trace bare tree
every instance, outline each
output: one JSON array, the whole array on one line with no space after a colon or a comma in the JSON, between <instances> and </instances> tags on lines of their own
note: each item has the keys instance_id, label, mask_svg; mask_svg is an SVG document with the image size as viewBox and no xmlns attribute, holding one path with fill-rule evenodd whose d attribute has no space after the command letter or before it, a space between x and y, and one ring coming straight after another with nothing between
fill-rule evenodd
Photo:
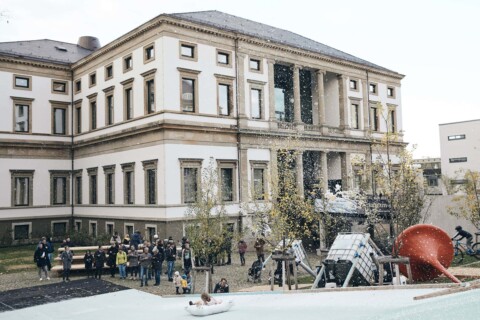
<instances>
[{"instance_id":1,"label":"bare tree","mask_svg":"<svg viewBox=\"0 0 480 320\"><path fill-rule=\"evenodd\" d=\"M448 212L453 215L458 217L462 217L470 221L478 228L480 228L480 172L470 170L466 170L463 176L463 184L452 184L452 179L445 177L443 177L449 193L456 193L452 201L457 204L457 206L448 208Z\"/></svg>"}]
</instances>

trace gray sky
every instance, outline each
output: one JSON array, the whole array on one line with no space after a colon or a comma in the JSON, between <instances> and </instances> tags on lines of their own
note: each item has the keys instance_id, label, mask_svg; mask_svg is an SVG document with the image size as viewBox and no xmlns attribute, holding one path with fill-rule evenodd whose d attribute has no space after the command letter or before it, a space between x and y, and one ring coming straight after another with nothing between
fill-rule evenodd
<instances>
[{"instance_id":1,"label":"gray sky","mask_svg":"<svg viewBox=\"0 0 480 320\"><path fill-rule=\"evenodd\" d=\"M163 13L217 10L291 31L406 75L402 82L402 100L405 140L416 145L415 157L440 157L438 124L474 119L480 119L480 100L477 94L480 72L480 1L471 0L405 0L401 1L379 0L244 0L238 1L222 0L1 0L0 11L7 15L8 23L4 17L0 18L0 42L42 39L49 39L76 43L79 36L90 35L98 37L102 45L106 44L154 17Z\"/></svg>"}]
</instances>

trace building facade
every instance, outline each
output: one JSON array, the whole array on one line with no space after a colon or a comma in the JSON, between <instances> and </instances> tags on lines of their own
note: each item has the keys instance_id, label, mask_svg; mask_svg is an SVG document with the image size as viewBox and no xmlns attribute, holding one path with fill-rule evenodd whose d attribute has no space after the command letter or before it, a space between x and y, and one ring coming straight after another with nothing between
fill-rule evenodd
<instances>
[{"instance_id":1,"label":"building facade","mask_svg":"<svg viewBox=\"0 0 480 320\"><path fill-rule=\"evenodd\" d=\"M439 125L442 168L442 173L451 179L453 183L461 183L465 170L480 171L480 135L477 133L480 132L480 120L466 121L442 124Z\"/></svg>"},{"instance_id":2,"label":"building facade","mask_svg":"<svg viewBox=\"0 0 480 320\"><path fill-rule=\"evenodd\" d=\"M160 15L101 48L91 36L82 38L78 45L46 40L0 43L0 103L3 115L0 119L0 174L4 191L0 195L0 229L11 231L5 236L17 241L47 234L62 236L72 229L91 233L131 233L137 229L149 236L157 234L179 238L183 235L186 209L194 201L201 182L201 170L212 163L218 171L221 194L234 228L241 228L245 217L240 210L240 204L251 200L253 194L269 194L268 173L276 168L277 151L289 137L296 137L294 147L302 151L295 161L298 184L305 193L320 183L322 191L341 184L343 191L358 188L367 179L355 158L367 163L373 158L371 145L387 132L398 132L399 140L393 147L402 148L401 74L384 68L293 33L216 11L199 12Z\"/></svg>"}]
</instances>

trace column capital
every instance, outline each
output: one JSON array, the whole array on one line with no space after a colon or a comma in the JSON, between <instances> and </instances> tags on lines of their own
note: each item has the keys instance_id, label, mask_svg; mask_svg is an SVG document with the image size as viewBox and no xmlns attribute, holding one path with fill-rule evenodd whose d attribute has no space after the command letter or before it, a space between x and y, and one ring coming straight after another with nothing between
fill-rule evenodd
<instances>
[{"instance_id":1,"label":"column capital","mask_svg":"<svg viewBox=\"0 0 480 320\"><path fill-rule=\"evenodd\" d=\"M269 59L271 58L267 59L265 60L267 60L267 64L271 64L271 65L275 64L276 60L274 59Z\"/></svg>"},{"instance_id":2,"label":"column capital","mask_svg":"<svg viewBox=\"0 0 480 320\"><path fill-rule=\"evenodd\" d=\"M342 80L346 78L346 75L342 74L337 74L337 78L340 80Z\"/></svg>"},{"instance_id":3,"label":"column capital","mask_svg":"<svg viewBox=\"0 0 480 320\"><path fill-rule=\"evenodd\" d=\"M324 70L319 69L315 70L315 73L318 75L325 75L326 73L326 71Z\"/></svg>"}]
</instances>

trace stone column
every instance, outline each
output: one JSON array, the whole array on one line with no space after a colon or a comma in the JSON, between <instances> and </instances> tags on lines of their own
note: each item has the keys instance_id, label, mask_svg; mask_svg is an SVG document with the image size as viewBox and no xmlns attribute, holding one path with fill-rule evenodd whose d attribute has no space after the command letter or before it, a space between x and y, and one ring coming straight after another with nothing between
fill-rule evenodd
<instances>
[{"instance_id":1,"label":"stone column","mask_svg":"<svg viewBox=\"0 0 480 320\"><path fill-rule=\"evenodd\" d=\"M240 197L239 201L242 202L246 202L250 201L249 184L248 175L249 177L248 166L248 150L245 148L240 148L239 161L239 168L240 172L239 179ZM252 185L253 183L253 177L251 177Z\"/></svg>"},{"instance_id":2,"label":"stone column","mask_svg":"<svg viewBox=\"0 0 480 320\"><path fill-rule=\"evenodd\" d=\"M269 105L268 103L269 109L269 118L270 128L272 129L276 129L277 127L275 112L275 100L274 93L275 95L274 80L274 67L275 61L270 59L268 61L267 59L268 71L268 89Z\"/></svg>"},{"instance_id":3,"label":"stone column","mask_svg":"<svg viewBox=\"0 0 480 320\"><path fill-rule=\"evenodd\" d=\"M300 80L299 71L300 67L298 65L294 65L293 70L293 80L294 102L294 123L298 124L302 123L301 117L300 88Z\"/></svg>"},{"instance_id":4,"label":"stone column","mask_svg":"<svg viewBox=\"0 0 480 320\"><path fill-rule=\"evenodd\" d=\"M372 194L374 190L373 191L372 182L372 156L371 152L367 152L365 155L365 169L364 167L366 185L368 186L367 193Z\"/></svg>"},{"instance_id":5,"label":"stone column","mask_svg":"<svg viewBox=\"0 0 480 320\"><path fill-rule=\"evenodd\" d=\"M326 124L326 117L325 102L325 98L324 79L325 71L321 70L317 70L316 73L317 77L317 81L318 103L318 125L323 126Z\"/></svg>"},{"instance_id":6,"label":"stone column","mask_svg":"<svg viewBox=\"0 0 480 320\"><path fill-rule=\"evenodd\" d=\"M341 130L349 128L347 105L348 100L347 97L346 83L346 79L344 75L338 75L339 97L339 108L340 120L340 124L339 126Z\"/></svg>"},{"instance_id":7,"label":"stone column","mask_svg":"<svg viewBox=\"0 0 480 320\"><path fill-rule=\"evenodd\" d=\"M245 68L244 63L245 65L245 54L241 53L238 53L236 57L238 61L237 62L238 67L237 84L238 89L237 93L238 97L237 102L238 100L238 116L243 119L247 118L247 116L245 110L246 105L245 104L245 71L244 73Z\"/></svg>"},{"instance_id":8,"label":"stone column","mask_svg":"<svg viewBox=\"0 0 480 320\"><path fill-rule=\"evenodd\" d=\"M328 190L328 163L327 158L328 152L324 151L320 151L320 178L321 188L322 194L325 194Z\"/></svg>"},{"instance_id":9,"label":"stone column","mask_svg":"<svg viewBox=\"0 0 480 320\"><path fill-rule=\"evenodd\" d=\"M300 151L296 156L295 163L296 161L296 177L297 191L299 195L299 196L303 197L304 195L304 186L303 173L304 175L303 166L303 151Z\"/></svg>"},{"instance_id":10,"label":"stone column","mask_svg":"<svg viewBox=\"0 0 480 320\"><path fill-rule=\"evenodd\" d=\"M362 83L363 103L363 130L368 131L370 130L369 118L370 116L370 110L368 96L368 84L366 80L367 79L361 79Z\"/></svg>"},{"instance_id":11,"label":"stone column","mask_svg":"<svg viewBox=\"0 0 480 320\"><path fill-rule=\"evenodd\" d=\"M269 175L270 177L267 181L268 186L265 186L267 190L268 187L268 192L271 192L273 186L269 184L274 183L278 183L278 170L277 161L278 163L277 154L277 150L272 148L271 150L270 148L270 171Z\"/></svg>"},{"instance_id":12,"label":"stone column","mask_svg":"<svg viewBox=\"0 0 480 320\"><path fill-rule=\"evenodd\" d=\"M350 153L345 152L341 152L340 154L341 158L341 167L342 187L342 191L352 190L351 181L351 168Z\"/></svg>"}]
</instances>

